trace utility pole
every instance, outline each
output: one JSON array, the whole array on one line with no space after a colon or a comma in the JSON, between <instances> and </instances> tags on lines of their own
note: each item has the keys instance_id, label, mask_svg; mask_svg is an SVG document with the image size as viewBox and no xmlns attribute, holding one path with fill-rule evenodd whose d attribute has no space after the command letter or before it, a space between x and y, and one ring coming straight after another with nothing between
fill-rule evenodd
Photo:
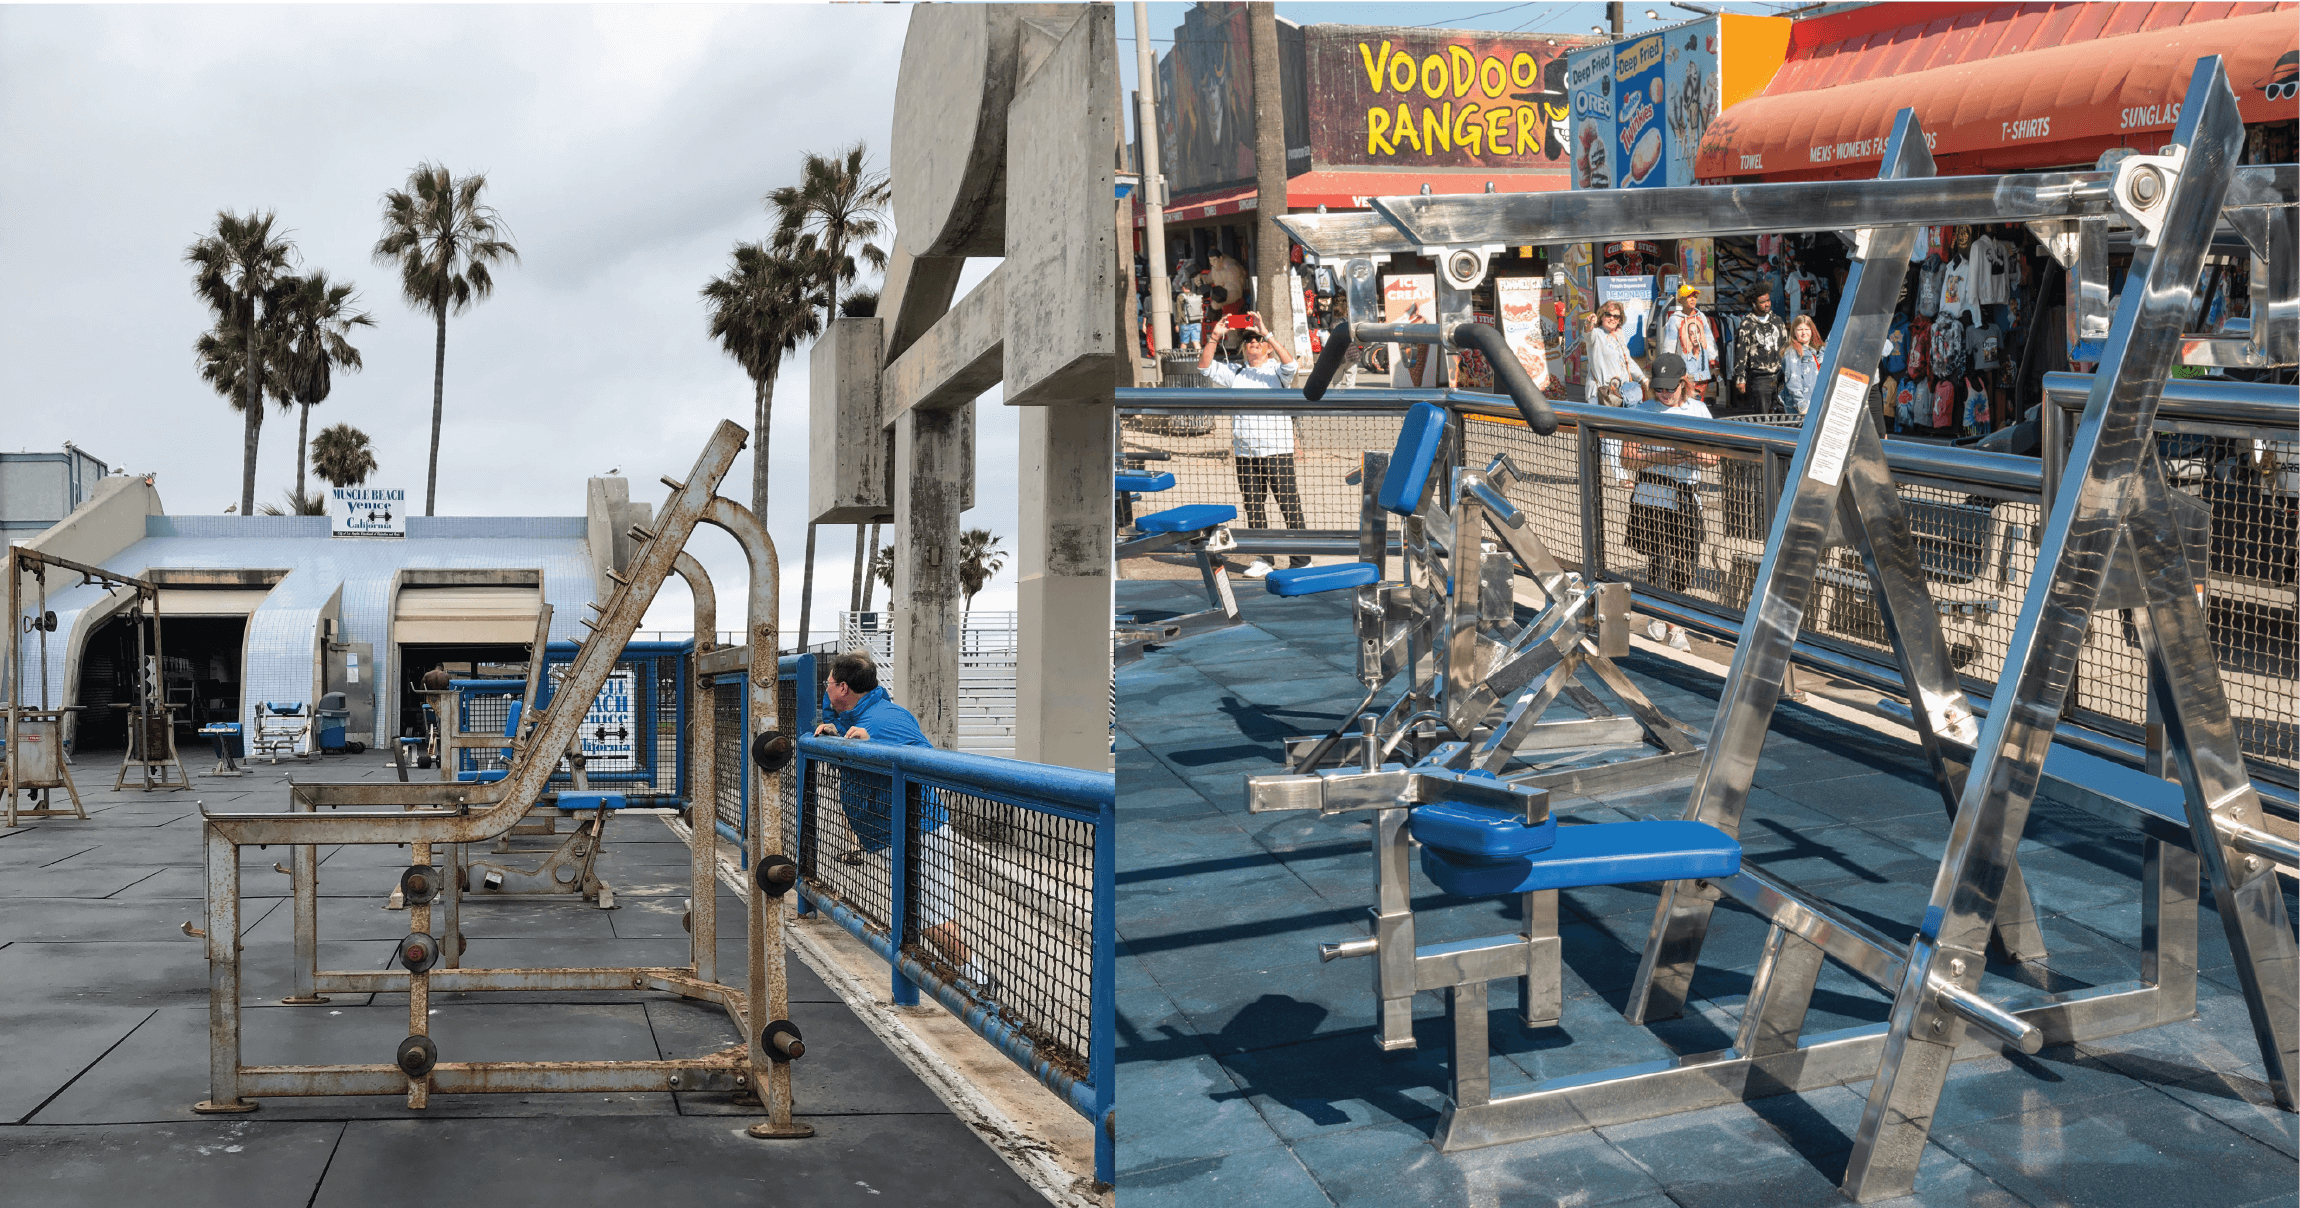
<instances>
[{"instance_id":1,"label":"utility pole","mask_svg":"<svg viewBox=\"0 0 2300 1208\"><path fill-rule=\"evenodd\" d=\"M1274 0L1255 0L1247 5L1256 133L1257 212L1254 267L1263 322L1280 347L1292 352L1294 291L1288 259L1289 242L1275 221L1285 213L1288 185L1283 93Z\"/></svg>"},{"instance_id":2,"label":"utility pole","mask_svg":"<svg viewBox=\"0 0 2300 1208\"><path fill-rule=\"evenodd\" d=\"M1164 228L1165 179L1162 173L1156 111L1156 65L1150 37L1148 9L1144 0L1136 0L1133 6L1137 56L1138 98L1137 120L1142 150L1138 191L1143 199L1145 218L1145 241L1153 346L1161 354L1172 349L1171 266L1167 263Z\"/></svg>"},{"instance_id":3,"label":"utility pole","mask_svg":"<svg viewBox=\"0 0 2300 1208\"><path fill-rule=\"evenodd\" d=\"M1623 3L1607 3L1607 9L1612 38L1619 39L1624 35L1625 16Z\"/></svg>"}]
</instances>

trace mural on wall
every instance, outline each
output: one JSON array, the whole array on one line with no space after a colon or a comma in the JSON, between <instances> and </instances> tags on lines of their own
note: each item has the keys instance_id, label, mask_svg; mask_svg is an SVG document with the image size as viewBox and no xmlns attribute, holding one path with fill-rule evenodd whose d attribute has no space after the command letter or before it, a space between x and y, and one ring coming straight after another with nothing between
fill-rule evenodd
<instances>
[{"instance_id":1,"label":"mural on wall","mask_svg":"<svg viewBox=\"0 0 2300 1208\"><path fill-rule=\"evenodd\" d=\"M1698 183L1694 166L1703 136L1721 108L1719 53L1720 21L1711 18L1666 32L1665 72L1667 168L1666 183L1672 186L1690 186Z\"/></svg>"},{"instance_id":2,"label":"mural on wall","mask_svg":"<svg viewBox=\"0 0 2300 1208\"><path fill-rule=\"evenodd\" d=\"M1612 167L1617 158L1609 153L1613 130L1614 55L1611 44L1574 52L1566 57L1565 85L1569 97L1573 188L1600 189L1613 187Z\"/></svg>"},{"instance_id":3,"label":"mural on wall","mask_svg":"<svg viewBox=\"0 0 2300 1208\"><path fill-rule=\"evenodd\" d=\"M1567 162L1569 154L1565 48L1544 37L1479 34L1451 30L1313 25L1305 30L1305 68L1319 86L1309 100L1313 158L1321 164L1398 166L1530 168Z\"/></svg>"},{"instance_id":4,"label":"mural on wall","mask_svg":"<svg viewBox=\"0 0 2300 1208\"><path fill-rule=\"evenodd\" d=\"M1618 45L1614 60L1614 138L1608 153L1617 157L1616 187L1659 187L1669 184L1665 52L1669 34L1656 34Z\"/></svg>"},{"instance_id":5,"label":"mural on wall","mask_svg":"<svg viewBox=\"0 0 2300 1208\"><path fill-rule=\"evenodd\" d=\"M1183 23L1173 31L1173 48L1158 60L1158 116L1161 160L1172 193L1178 195L1251 181L1255 174L1255 126L1250 36L1243 5L1197 6L1187 9ZM1307 111L1303 91L1302 29L1290 21L1278 22L1281 77L1289 175L1308 169Z\"/></svg>"}]
</instances>

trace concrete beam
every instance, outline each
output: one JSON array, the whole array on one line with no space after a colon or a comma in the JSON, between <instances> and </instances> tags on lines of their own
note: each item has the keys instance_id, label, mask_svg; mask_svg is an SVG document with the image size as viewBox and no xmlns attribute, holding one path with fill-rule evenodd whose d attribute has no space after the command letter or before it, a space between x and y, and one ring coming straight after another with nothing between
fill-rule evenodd
<instances>
[{"instance_id":1,"label":"concrete beam","mask_svg":"<svg viewBox=\"0 0 2300 1208\"><path fill-rule=\"evenodd\" d=\"M1005 329L1008 336L1003 395L1006 404L1030 406L1091 400L1107 389L1121 366L1122 344L1116 323L1115 232L1110 221L1119 125L1115 8L1096 5L1085 10L1015 92L1008 118L1006 190Z\"/></svg>"},{"instance_id":2,"label":"concrete beam","mask_svg":"<svg viewBox=\"0 0 2300 1208\"><path fill-rule=\"evenodd\" d=\"M1016 758L1098 771L1111 769L1110 730L1112 577L1110 555L1114 540L1113 481L1116 412L1106 392L1100 400L1027 409L1020 417L1017 566L1020 646L1017 673Z\"/></svg>"},{"instance_id":3,"label":"concrete beam","mask_svg":"<svg viewBox=\"0 0 2300 1208\"><path fill-rule=\"evenodd\" d=\"M930 327L908 350L887 366L881 383L882 421L891 425L910 410L943 411L961 408L1001 380L1008 311L1005 286L1009 269L1003 263Z\"/></svg>"},{"instance_id":4,"label":"concrete beam","mask_svg":"<svg viewBox=\"0 0 2300 1208\"><path fill-rule=\"evenodd\" d=\"M808 517L812 523L866 523L889 513L892 505L887 495L880 412L880 358L883 322L877 318L842 318L834 321L813 347L810 355Z\"/></svg>"},{"instance_id":5,"label":"concrete beam","mask_svg":"<svg viewBox=\"0 0 2300 1208\"><path fill-rule=\"evenodd\" d=\"M910 409L896 419L896 508L893 652L889 691L917 716L922 732L936 747L949 748L956 741L962 611L957 552L960 527L963 410Z\"/></svg>"},{"instance_id":6,"label":"concrete beam","mask_svg":"<svg viewBox=\"0 0 2300 1208\"><path fill-rule=\"evenodd\" d=\"M900 357L949 310L965 265L964 257L916 257L898 242L891 255L883 283L879 314L885 323L882 363Z\"/></svg>"}]
</instances>

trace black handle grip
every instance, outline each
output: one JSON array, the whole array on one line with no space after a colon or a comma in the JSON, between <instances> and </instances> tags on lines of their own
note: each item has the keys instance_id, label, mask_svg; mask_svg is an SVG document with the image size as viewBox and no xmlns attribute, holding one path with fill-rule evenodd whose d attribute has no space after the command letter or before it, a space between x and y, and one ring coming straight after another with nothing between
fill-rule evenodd
<instances>
[{"instance_id":1,"label":"black handle grip","mask_svg":"<svg viewBox=\"0 0 2300 1208\"><path fill-rule=\"evenodd\" d=\"M1515 404L1531 430L1539 436L1551 436L1558 426L1557 418L1498 328L1470 321L1456 326L1450 336L1455 348L1473 348L1482 354L1493 368L1496 379Z\"/></svg>"},{"instance_id":2,"label":"black handle grip","mask_svg":"<svg viewBox=\"0 0 2300 1208\"><path fill-rule=\"evenodd\" d=\"M1344 322L1335 326L1326 336L1324 346L1303 388L1304 397L1311 401L1320 400L1334 377L1341 369L1346 359L1351 344L1349 323Z\"/></svg>"}]
</instances>

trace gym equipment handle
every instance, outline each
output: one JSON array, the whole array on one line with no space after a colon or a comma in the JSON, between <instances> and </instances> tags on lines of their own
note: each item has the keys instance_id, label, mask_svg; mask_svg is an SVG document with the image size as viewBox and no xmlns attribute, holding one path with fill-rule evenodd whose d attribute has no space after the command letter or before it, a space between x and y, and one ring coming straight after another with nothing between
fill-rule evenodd
<instances>
[{"instance_id":1,"label":"gym equipment handle","mask_svg":"<svg viewBox=\"0 0 2300 1208\"><path fill-rule=\"evenodd\" d=\"M1513 401L1531 430L1538 436L1552 436L1558 425L1557 418L1498 328L1475 322L1458 324L1451 333L1451 342L1457 348L1473 348L1482 353L1492 367L1497 382Z\"/></svg>"}]
</instances>

